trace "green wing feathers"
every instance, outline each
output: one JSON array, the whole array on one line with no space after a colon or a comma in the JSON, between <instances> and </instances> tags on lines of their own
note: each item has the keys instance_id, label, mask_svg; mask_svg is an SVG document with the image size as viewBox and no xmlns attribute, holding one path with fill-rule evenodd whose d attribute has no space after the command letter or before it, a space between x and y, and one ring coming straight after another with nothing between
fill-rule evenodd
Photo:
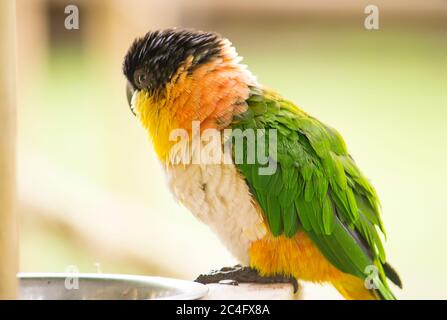
<instances>
[{"instance_id":1,"label":"green wing feathers","mask_svg":"<svg viewBox=\"0 0 447 320\"><path fill-rule=\"evenodd\" d=\"M276 129L276 155L269 155L271 161L276 162L276 171L270 175L260 175L259 170L262 165L257 162L250 164L245 161L235 164L245 177L251 191L263 210L273 236L283 235L293 237L299 229L304 230L330 262L342 271L364 279L369 276L364 271L371 265L376 267L378 276L375 282L377 294L383 298L390 299L395 298L387 286L387 274L393 282L400 284L397 273L386 264L386 257L380 234L385 232L380 216L380 203L373 187L361 172L348 152L344 141L337 131L305 113L292 103L269 91L253 88L247 101L248 110L234 119L232 129L264 129L263 133L267 151L271 129Z\"/></svg>"}]
</instances>

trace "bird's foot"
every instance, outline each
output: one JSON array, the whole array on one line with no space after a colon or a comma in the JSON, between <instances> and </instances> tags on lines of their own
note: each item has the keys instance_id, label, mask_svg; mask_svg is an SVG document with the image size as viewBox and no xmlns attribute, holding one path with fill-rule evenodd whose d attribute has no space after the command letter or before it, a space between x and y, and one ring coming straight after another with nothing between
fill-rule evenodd
<instances>
[{"instance_id":1,"label":"bird's foot","mask_svg":"<svg viewBox=\"0 0 447 320\"><path fill-rule=\"evenodd\" d=\"M217 283L221 284L234 285L236 286L240 283L256 283L263 284L284 283L288 283L292 284L294 289L295 294L298 290L298 284L297 280L293 277L282 276L278 275L274 276L261 276L258 271L252 268L248 267L244 267L240 265L237 265L233 267L225 267L219 270L213 270L207 274L202 274L197 277L194 281L204 284Z\"/></svg>"}]
</instances>

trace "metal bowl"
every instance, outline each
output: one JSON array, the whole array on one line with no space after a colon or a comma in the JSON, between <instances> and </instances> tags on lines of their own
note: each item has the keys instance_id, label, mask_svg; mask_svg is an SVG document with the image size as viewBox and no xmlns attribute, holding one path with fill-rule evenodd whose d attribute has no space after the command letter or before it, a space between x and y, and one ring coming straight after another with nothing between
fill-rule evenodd
<instances>
[{"instance_id":1,"label":"metal bowl","mask_svg":"<svg viewBox=\"0 0 447 320\"><path fill-rule=\"evenodd\" d=\"M174 299L189 300L198 299L205 296L208 291L207 287L198 283L182 280L159 277L131 275L107 274L65 273L19 273L19 299L28 300L133 300L156 299Z\"/></svg>"}]
</instances>

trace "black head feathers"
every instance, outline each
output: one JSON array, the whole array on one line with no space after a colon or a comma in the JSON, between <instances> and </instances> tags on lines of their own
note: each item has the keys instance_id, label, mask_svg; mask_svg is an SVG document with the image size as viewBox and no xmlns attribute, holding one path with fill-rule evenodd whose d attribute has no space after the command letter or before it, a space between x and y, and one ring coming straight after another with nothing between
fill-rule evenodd
<instances>
[{"instance_id":1,"label":"black head feathers","mask_svg":"<svg viewBox=\"0 0 447 320\"><path fill-rule=\"evenodd\" d=\"M136 39L131 46L126 55L123 66L123 72L134 89L143 89L156 90L162 88L167 84L178 69L186 60L190 56L194 57L188 72L192 72L196 67L220 56L223 38L219 35L215 33L182 29L167 29L148 32L144 37Z\"/></svg>"}]
</instances>

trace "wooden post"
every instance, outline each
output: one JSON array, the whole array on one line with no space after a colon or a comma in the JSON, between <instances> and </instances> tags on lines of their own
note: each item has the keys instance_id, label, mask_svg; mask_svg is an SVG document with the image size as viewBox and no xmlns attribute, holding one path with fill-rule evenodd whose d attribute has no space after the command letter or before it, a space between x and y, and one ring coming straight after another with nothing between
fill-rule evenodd
<instances>
[{"instance_id":1,"label":"wooden post","mask_svg":"<svg viewBox=\"0 0 447 320\"><path fill-rule=\"evenodd\" d=\"M16 275L18 267L17 225L15 213L15 201L16 193L15 170L16 153L15 144L16 115L15 104L15 72L16 68L15 61L15 0L0 0L0 47L0 299L15 299L17 292L17 284Z\"/></svg>"}]
</instances>

